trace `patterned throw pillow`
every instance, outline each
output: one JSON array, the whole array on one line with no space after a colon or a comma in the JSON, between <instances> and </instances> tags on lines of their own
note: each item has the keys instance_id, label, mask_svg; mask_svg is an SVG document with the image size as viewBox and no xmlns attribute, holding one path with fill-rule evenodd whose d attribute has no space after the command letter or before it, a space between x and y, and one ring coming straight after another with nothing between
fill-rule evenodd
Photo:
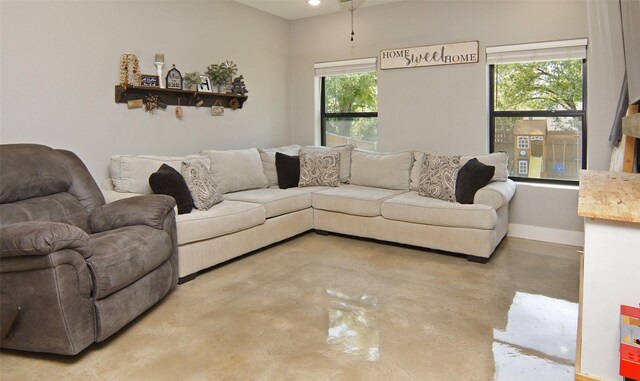
<instances>
[{"instance_id":1,"label":"patterned throw pillow","mask_svg":"<svg viewBox=\"0 0 640 381\"><path fill-rule=\"evenodd\" d=\"M188 161L181 164L181 173L184 178L193 199L195 208L202 210L207 210L212 206L223 201L222 197L217 188L206 166L201 161Z\"/></svg>"},{"instance_id":2,"label":"patterned throw pillow","mask_svg":"<svg viewBox=\"0 0 640 381\"><path fill-rule=\"evenodd\" d=\"M335 187L339 186L340 182L339 176L340 172L340 154L336 152L326 152L306 153L301 150L299 154L300 164L300 175L298 187L317 186L330 186Z\"/></svg>"},{"instance_id":3,"label":"patterned throw pillow","mask_svg":"<svg viewBox=\"0 0 640 381\"><path fill-rule=\"evenodd\" d=\"M425 154L423 158L422 167L418 191L420 196L430 197L452 202L456 202L455 191L457 176L460 166L460 156L448 156Z\"/></svg>"}]
</instances>

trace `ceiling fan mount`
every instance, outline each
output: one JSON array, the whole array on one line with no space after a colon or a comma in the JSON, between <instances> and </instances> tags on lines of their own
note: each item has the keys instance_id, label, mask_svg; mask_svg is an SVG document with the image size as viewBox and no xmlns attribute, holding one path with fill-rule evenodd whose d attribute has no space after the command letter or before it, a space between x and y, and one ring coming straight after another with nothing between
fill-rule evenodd
<instances>
[{"instance_id":1,"label":"ceiling fan mount","mask_svg":"<svg viewBox=\"0 0 640 381\"><path fill-rule=\"evenodd\" d=\"M342 10L347 10L356 9L360 7L366 1L364 0L337 0Z\"/></svg>"}]
</instances>

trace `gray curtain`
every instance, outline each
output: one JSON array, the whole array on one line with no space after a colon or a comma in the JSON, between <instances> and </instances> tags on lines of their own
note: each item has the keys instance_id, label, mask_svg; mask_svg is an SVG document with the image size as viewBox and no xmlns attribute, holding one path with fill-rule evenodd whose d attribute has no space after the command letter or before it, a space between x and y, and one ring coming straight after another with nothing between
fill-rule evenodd
<instances>
[{"instance_id":1,"label":"gray curtain","mask_svg":"<svg viewBox=\"0 0 640 381\"><path fill-rule=\"evenodd\" d=\"M618 147L622 137L622 118L625 116L629 103L628 87L626 71L624 73L623 82L615 115L609 138L609 140L614 146Z\"/></svg>"}]
</instances>

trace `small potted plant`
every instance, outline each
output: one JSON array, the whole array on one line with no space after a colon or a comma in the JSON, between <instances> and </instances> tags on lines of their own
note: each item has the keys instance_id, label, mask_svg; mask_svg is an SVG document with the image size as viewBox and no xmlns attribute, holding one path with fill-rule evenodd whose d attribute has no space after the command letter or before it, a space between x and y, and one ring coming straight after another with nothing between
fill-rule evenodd
<instances>
[{"instance_id":1,"label":"small potted plant","mask_svg":"<svg viewBox=\"0 0 640 381\"><path fill-rule=\"evenodd\" d=\"M232 61L226 61L220 64L213 64L208 67L206 73L209 77L213 85L218 86L220 93L225 93L227 85L231 84L233 78L237 73L238 69L236 64Z\"/></svg>"},{"instance_id":2,"label":"small potted plant","mask_svg":"<svg viewBox=\"0 0 640 381\"><path fill-rule=\"evenodd\" d=\"M186 88L192 91L196 91L201 82L200 73L198 72L191 72L189 73L185 73L183 80Z\"/></svg>"}]
</instances>

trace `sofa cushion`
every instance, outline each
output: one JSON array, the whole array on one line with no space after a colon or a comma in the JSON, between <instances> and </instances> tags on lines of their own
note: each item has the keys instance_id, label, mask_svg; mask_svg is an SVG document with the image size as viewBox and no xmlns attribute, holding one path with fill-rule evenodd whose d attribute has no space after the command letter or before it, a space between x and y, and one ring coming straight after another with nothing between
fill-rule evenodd
<instances>
[{"instance_id":1,"label":"sofa cushion","mask_svg":"<svg viewBox=\"0 0 640 381\"><path fill-rule=\"evenodd\" d=\"M413 155L414 157L413 164L411 168L410 181L410 191L418 191L420 181L420 177L422 170L422 162L424 157L424 153L419 151L414 151Z\"/></svg>"},{"instance_id":2,"label":"sofa cushion","mask_svg":"<svg viewBox=\"0 0 640 381\"><path fill-rule=\"evenodd\" d=\"M508 155L504 152L497 152L485 155L469 156L461 156L460 161L461 166L465 165L471 158L476 158L483 164L495 167L495 171L491 181L506 181L509 175L508 168ZM424 156L424 152L414 151L414 162L411 171L411 185L410 189L417 192L420 180L420 174L422 170L422 161Z\"/></svg>"},{"instance_id":3,"label":"sofa cushion","mask_svg":"<svg viewBox=\"0 0 640 381\"><path fill-rule=\"evenodd\" d=\"M255 148L240 150L225 150L221 151L213 150L207 150L200 152L209 158L211 162L210 170L214 181L218 186L219 191L223 194L230 192L267 187L268 181L264 173L261 159L258 150Z\"/></svg>"},{"instance_id":4,"label":"sofa cushion","mask_svg":"<svg viewBox=\"0 0 640 381\"><path fill-rule=\"evenodd\" d=\"M315 209L326 210L361 216L373 217L381 215L381 204L386 199L405 192L401 190L393 190L353 185L344 185L339 187L316 192L312 194L312 204Z\"/></svg>"},{"instance_id":5,"label":"sofa cushion","mask_svg":"<svg viewBox=\"0 0 640 381\"><path fill-rule=\"evenodd\" d=\"M301 145L290 145L276 148L258 148L263 167L264 173L268 180L269 186L279 185L277 174L276 161L276 151L288 155L293 155L297 156Z\"/></svg>"},{"instance_id":6,"label":"sofa cushion","mask_svg":"<svg viewBox=\"0 0 640 381\"><path fill-rule=\"evenodd\" d=\"M340 185L339 175L340 167L340 155L336 152L314 152L308 153L301 150L299 154L300 166L300 174L298 187L315 186L328 186L335 187Z\"/></svg>"},{"instance_id":7,"label":"sofa cushion","mask_svg":"<svg viewBox=\"0 0 640 381\"><path fill-rule=\"evenodd\" d=\"M473 158L477 158L479 162L483 163L483 164L495 167L495 171L494 175L490 181L507 181L509 176L508 165L508 157L507 153L503 152L496 152L489 154L485 155L467 156L462 156L460 160L460 165L462 166L466 164L469 160Z\"/></svg>"},{"instance_id":8,"label":"sofa cushion","mask_svg":"<svg viewBox=\"0 0 640 381\"><path fill-rule=\"evenodd\" d=\"M195 161L194 162L186 161L182 163L181 172L193 199L194 205L197 209L206 210L223 200L212 177L206 167L201 162Z\"/></svg>"},{"instance_id":9,"label":"sofa cushion","mask_svg":"<svg viewBox=\"0 0 640 381\"><path fill-rule=\"evenodd\" d=\"M177 226L177 235L179 245L208 239L237 232L243 230L262 224L265 220L265 209L262 205L237 201L227 200L205 211L195 210L188 214L180 215L176 216Z\"/></svg>"},{"instance_id":10,"label":"sofa cushion","mask_svg":"<svg viewBox=\"0 0 640 381\"><path fill-rule=\"evenodd\" d=\"M377 152L354 149L351 156L351 178L350 183L354 185L358 185L383 188L388 189L409 190L410 172L413 159L413 152L408 151L404 152L388 153Z\"/></svg>"},{"instance_id":11,"label":"sofa cushion","mask_svg":"<svg viewBox=\"0 0 640 381\"><path fill-rule=\"evenodd\" d=\"M433 198L419 196L415 191L392 197L382 202L381 211L381 215L387 219L421 224L452 227L480 229L490 230L495 228L497 221L497 214L494 208L490 206L481 204L465 204L453 203Z\"/></svg>"},{"instance_id":12,"label":"sofa cushion","mask_svg":"<svg viewBox=\"0 0 640 381\"><path fill-rule=\"evenodd\" d=\"M119 192L127 192L145 194L151 194L152 190L148 181L151 174L155 172L162 164L166 164L180 172L181 168L181 162L189 160L191 161L196 160L202 161L208 169L209 167L209 160L206 156L200 155L176 156L130 155L115 155L111 157L110 171L114 189Z\"/></svg>"},{"instance_id":13,"label":"sofa cushion","mask_svg":"<svg viewBox=\"0 0 640 381\"><path fill-rule=\"evenodd\" d=\"M282 189L297 187L299 183L300 173L300 161L299 156L295 155L291 156L277 151L275 155L276 162L275 162L277 174L277 185Z\"/></svg>"},{"instance_id":14,"label":"sofa cushion","mask_svg":"<svg viewBox=\"0 0 640 381\"><path fill-rule=\"evenodd\" d=\"M176 201L178 210L178 214L190 213L193 208L193 200L189 189L185 181L180 172L173 168L163 163L161 167L149 177L149 184L154 194L162 194L172 196Z\"/></svg>"},{"instance_id":15,"label":"sofa cushion","mask_svg":"<svg viewBox=\"0 0 640 381\"><path fill-rule=\"evenodd\" d=\"M472 204L474 201L474 197L477 191L489 183L494 174L495 170L495 166L488 166L479 162L476 158L473 158L464 165L460 167L457 177L455 189L455 194L456 202L463 204Z\"/></svg>"},{"instance_id":16,"label":"sofa cushion","mask_svg":"<svg viewBox=\"0 0 640 381\"><path fill-rule=\"evenodd\" d=\"M266 218L269 218L305 209L311 207L311 194L299 188L284 189L272 188L266 189L260 189L229 193L224 196L225 200L229 200L249 202L259 204L264 206L266 214Z\"/></svg>"},{"instance_id":17,"label":"sofa cushion","mask_svg":"<svg viewBox=\"0 0 640 381\"><path fill-rule=\"evenodd\" d=\"M432 197L451 202L455 202L455 189L457 176L460 166L460 156L449 156L425 154L422 163L422 169L418 191L419 196Z\"/></svg>"},{"instance_id":18,"label":"sofa cushion","mask_svg":"<svg viewBox=\"0 0 640 381\"><path fill-rule=\"evenodd\" d=\"M340 156L340 182L345 183L349 182L350 180L351 155L352 151L356 146L350 144L348 145L342 145L333 147L315 146L305 146L300 148L300 152L310 153L319 152L337 152Z\"/></svg>"},{"instance_id":19,"label":"sofa cushion","mask_svg":"<svg viewBox=\"0 0 640 381\"><path fill-rule=\"evenodd\" d=\"M172 252L171 238L165 231L142 225L134 225L91 235L90 240L94 252L87 260L95 280L93 294L95 299L101 299L116 292L133 283L167 260Z\"/></svg>"}]
</instances>

